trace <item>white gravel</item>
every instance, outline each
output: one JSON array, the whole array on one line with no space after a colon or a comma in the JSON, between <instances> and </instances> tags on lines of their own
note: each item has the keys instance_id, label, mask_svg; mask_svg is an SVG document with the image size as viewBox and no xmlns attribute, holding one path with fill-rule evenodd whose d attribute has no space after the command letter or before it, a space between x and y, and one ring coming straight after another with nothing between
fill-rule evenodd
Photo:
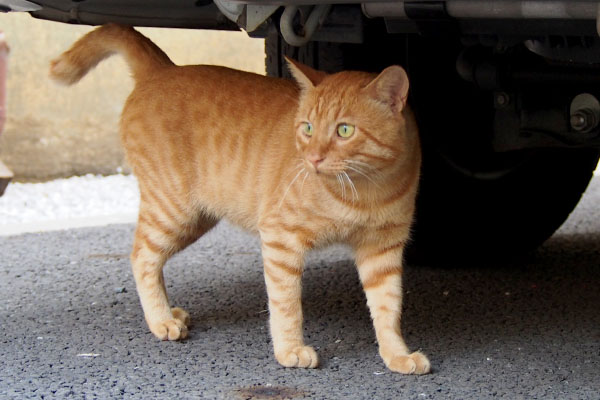
<instances>
[{"instance_id":1,"label":"white gravel","mask_svg":"<svg viewBox=\"0 0 600 400\"><path fill-rule=\"evenodd\" d=\"M0 201L0 235L8 235L25 232L65 229L75 227L103 225L113 223L126 223L135 222L139 206L139 192L136 178L131 175L121 175L101 176L89 175L56 180L43 183L10 183Z\"/></svg>"}]
</instances>

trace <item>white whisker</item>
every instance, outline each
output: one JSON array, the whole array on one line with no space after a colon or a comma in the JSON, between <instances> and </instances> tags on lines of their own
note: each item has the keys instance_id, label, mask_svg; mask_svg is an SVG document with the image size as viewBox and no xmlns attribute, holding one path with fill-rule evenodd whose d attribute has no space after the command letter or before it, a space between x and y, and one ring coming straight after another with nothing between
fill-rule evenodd
<instances>
[{"instance_id":1,"label":"white whisker","mask_svg":"<svg viewBox=\"0 0 600 400\"><path fill-rule=\"evenodd\" d=\"M350 166L351 165L346 165L346 168L357 173L361 175L367 179L380 189L382 187L375 181L370 177L363 171L356 167Z\"/></svg>"},{"instance_id":2,"label":"white whisker","mask_svg":"<svg viewBox=\"0 0 600 400\"><path fill-rule=\"evenodd\" d=\"M287 178L289 175L297 171L299 170L297 169L304 169L304 164L302 159L297 159L301 161L299 162L287 172L286 173L281 180L276 189L277 190L279 189L282 184Z\"/></svg>"},{"instance_id":3,"label":"white whisker","mask_svg":"<svg viewBox=\"0 0 600 400\"><path fill-rule=\"evenodd\" d=\"M294 183L298 178L305 170L305 168L302 168L295 176L285 191L283 196L279 203L278 208L281 208L281 206L290 189Z\"/></svg>"},{"instance_id":4,"label":"white whisker","mask_svg":"<svg viewBox=\"0 0 600 400\"><path fill-rule=\"evenodd\" d=\"M356 160L348 160L349 162L353 164L357 164L362 166L365 167L371 171L381 174L381 171L379 170L375 167L368 163L362 161Z\"/></svg>"},{"instance_id":5,"label":"white whisker","mask_svg":"<svg viewBox=\"0 0 600 400\"><path fill-rule=\"evenodd\" d=\"M353 195L353 203L355 200L355 196L357 201L359 198L359 196L356 188L349 175L344 171L343 174L346 178L347 179L352 191Z\"/></svg>"},{"instance_id":6,"label":"white whisker","mask_svg":"<svg viewBox=\"0 0 600 400\"><path fill-rule=\"evenodd\" d=\"M350 164L352 164L356 166L360 166L366 168L370 173L374 173L376 175L380 177L384 174L383 173L375 167L365 162L364 162L357 160L343 160L346 162Z\"/></svg>"},{"instance_id":7,"label":"white whisker","mask_svg":"<svg viewBox=\"0 0 600 400\"><path fill-rule=\"evenodd\" d=\"M345 185L343 180L341 174L336 174L336 177L341 188L342 196L342 200L345 201L346 196Z\"/></svg>"},{"instance_id":8,"label":"white whisker","mask_svg":"<svg viewBox=\"0 0 600 400\"><path fill-rule=\"evenodd\" d=\"M308 173L310 172L305 170L305 174L301 184L301 193L302 195L303 191L304 184L310 173Z\"/></svg>"}]
</instances>

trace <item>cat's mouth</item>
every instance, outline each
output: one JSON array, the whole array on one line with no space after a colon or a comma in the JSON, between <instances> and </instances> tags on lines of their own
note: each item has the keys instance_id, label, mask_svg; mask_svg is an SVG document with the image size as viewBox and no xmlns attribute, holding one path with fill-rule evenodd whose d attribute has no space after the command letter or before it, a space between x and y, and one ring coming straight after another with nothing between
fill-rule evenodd
<instances>
[{"instance_id":1,"label":"cat's mouth","mask_svg":"<svg viewBox=\"0 0 600 400\"><path fill-rule=\"evenodd\" d=\"M304 157L305 168L309 171L316 174L323 175L330 175L335 176L335 175L344 171L346 166L344 162L340 160L336 160L326 156L311 154L309 154Z\"/></svg>"},{"instance_id":2,"label":"cat's mouth","mask_svg":"<svg viewBox=\"0 0 600 400\"><path fill-rule=\"evenodd\" d=\"M306 160L305 165L306 163L306 170L314 174L324 176L331 176L333 177L338 174L343 172L343 168L340 168L340 166L331 165L331 163L324 161L320 160L317 162Z\"/></svg>"}]
</instances>

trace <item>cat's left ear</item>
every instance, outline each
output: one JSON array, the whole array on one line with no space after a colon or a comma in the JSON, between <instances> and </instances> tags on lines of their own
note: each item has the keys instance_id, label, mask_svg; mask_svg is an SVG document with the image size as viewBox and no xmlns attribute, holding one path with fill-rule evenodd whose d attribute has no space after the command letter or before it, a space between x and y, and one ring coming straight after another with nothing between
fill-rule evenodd
<instances>
[{"instance_id":1,"label":"cat's left ear","mask_svg":"<svg viewBox=\"0 0 600 400\"><path fill-rule=\"evenodd\" d=\"M316 70L290 58L286 56L285 58L288 63L289 68L291 73L302 89L311 89L318 85L325 77L327 74L321 71Z\"/></svg>"},{"instance_id":2,"label":"cat's left ear","mask_svg":"<svg viewBox=\"0 0 600 400\"><path fill-rule=\"evenodd\" d=\"M363 89L371 96L377 100L389 105L394 113L400 113L406 105L409 87L408 77L404 69L399 66L395 65L389 67L384 70L372 81Z\"/></svg>"}]
</instances>

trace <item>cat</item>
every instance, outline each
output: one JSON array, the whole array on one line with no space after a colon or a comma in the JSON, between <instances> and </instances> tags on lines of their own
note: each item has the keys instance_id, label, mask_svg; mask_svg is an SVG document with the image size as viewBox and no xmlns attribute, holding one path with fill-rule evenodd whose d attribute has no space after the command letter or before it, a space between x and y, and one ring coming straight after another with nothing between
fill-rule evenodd
<instances>
[{"instance_id":1,"label":"cat","mask_svg":"<svg viewBox=\"0 0 600 400\"><path fill-rule=\"evenodd\" d=\"M103 59L117 52L124 57L132 72L136 86L126 101L121 118L121 139L130 165L140 184L140 209L131 257L133 273L145 317L151 332L161 340L182 340L188 335L189 315L184 309L169 306L162 270L168 257L190 245L224 218L260 236L270 317L269 321L275 358L285 367L317 368L319 359L314 349L304 343L302 326L301 279L305 252L337 241L351 245L373 322L381 356L388 369L405 374L422 374L430 372L430 362L422 352L410 353L401 335L402 281L403 250L409 238L420 172L420 145L415 118L406 103L409 83L405 70L392 65L379 74L353 71L325 74L288 58L288 64L295 81L264 76L216 66L176 66L162 50L133 28L110 23L89 32L50 64L50 77L64 85L74 84Z\"/></svg>"}]
</instances>

